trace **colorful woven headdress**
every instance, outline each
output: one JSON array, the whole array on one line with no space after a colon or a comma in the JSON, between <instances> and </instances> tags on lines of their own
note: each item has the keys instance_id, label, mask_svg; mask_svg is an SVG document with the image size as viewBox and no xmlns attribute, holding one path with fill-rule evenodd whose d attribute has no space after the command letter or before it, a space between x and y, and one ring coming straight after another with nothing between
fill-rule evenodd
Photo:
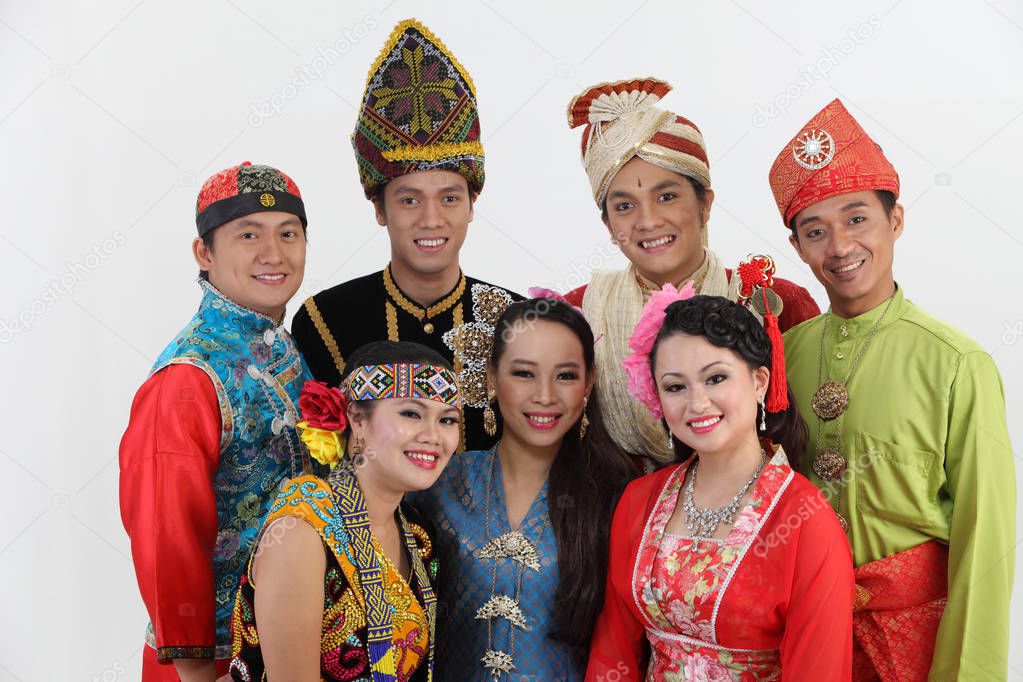
<instances>
[{"instance_id":1,"label":"colorful woven headdress","mask_svg":"<svg viewBox=\"0 0 1023 682\"><path fill-rule=\"evenodd\" d=\"M672 112L653 106L673 88L666 82L650 78L599 84L588 89L570 101L568 109L568 121L571 129L585 124L582 140L582 159L591 184L594 200L602 208L611 182L622 166L634 157L694 179L706 189L711 185L706 149L702 134L693 122Z\"/></svg>"},{"instance_id":2,"label":"colorful woven headdress","mask_svg":"<svg viewBox=\"0 0 1023 682\"><path fill-rule=\"evenodd\" d=\"M361 181L367 198L374 199L381 187L393 178L419 171L437 169L453 171L465 177L471 193L481 192L484 182L484 153L480 138L480 129L474 84L468 73L438 38L416 19L406 19L395 27L381 53L370 70L355 131L352 136Z\"/></svg>"},{"instance_id":3,"label":"colorful woven headdress","mask_svg":"<svg viewBox=\"0 0 1023 682\"><path fill-rule=\"evenodd\" d=\"M886 190L898 197L900 184L897 172L878 146L844 107L840 100L835 99L806 123L800 131L778 155L770 170L769 178L773 194L786 227L794 216L807 207L836 195L872 190Z\"/></svg>"}]
</instances>

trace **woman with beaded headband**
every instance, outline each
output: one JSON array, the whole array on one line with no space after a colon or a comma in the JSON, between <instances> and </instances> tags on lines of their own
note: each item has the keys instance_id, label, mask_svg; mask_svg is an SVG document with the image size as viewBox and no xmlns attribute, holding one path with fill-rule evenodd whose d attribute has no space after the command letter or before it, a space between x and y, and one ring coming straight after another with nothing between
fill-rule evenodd
<instances>
[{"instance_id":1,"label":"woman with beaded headband","mask_svg":"<svg viewBox=\"0 0 1023 682\"><path fill-rule=\"evenodd\" d=\"M630 453L643 456L647 470L672 461L665 432L628 393L626 383L617 368L628 353L627 340L650 293L668 282L677 287L693 280L698 294L726 296L763 314L768 307L778 319L782 331L819 314L819 308L804 288L781 278L774 280L767 306L756 292L743 291L748 282L708 248L707 227L714 198L706 146L700 130L691 120L655 106L672 88L667 82L648 78L601 84L590 88L569 102L569 127L585 126L582 137L582 160L591 185L592 195L612 240L630 262L625 270L598 270L589 283L565 295L571 303L581 306L596 335L604 340L598 345L597 384L602 394L608 430L618 445Z\"/></svg>"},{"instance_id":2,"label":"woman with beaded headband","mask_svg":"<svg viewBox=\"0 0 1023 682\"><path fill-rule=\"evenodd\" d=\"M651 297L629 342L634 352L626 363L631 393L668 427L677 463L630 483L620 499L612 522L605 603L593 635L586 679L673 680L847 680L851 679L853 586L851 555L838 520L822 493L789 466L785 452L802 453L807 430L793 402L780 412L770 414L764 403L773 382L772 341L750 310L723 297L694 295L691 284L680 292L667 285Z\"/></svg>"},{"instance_id":3,"label":"woman with beaded headband","mask_svg":"<svg viewBox=\"0 0 1023 682\"><path fill-rule=\"evenodd\" d=\"M493 427L496 408L504 418L500 441L490 451L466 452L455 459L435 486L415 496L414 502L438 526L437 551L443 568L438 598L447 606L438 643L438 680L582 680L592 627L603 601L609 524L616 498L635 472L625 453L616 448L603 429L594 384L594 337L582 314L562 300L540 298L510 304L493 326L456 329L452 339L456 354L468 367L482 360L487 371L483 404Z\"/></svg>"},{"instance_id":4,"label":"woman with beaded headband","mask_svg":"<svg viewBox=\"0 0 1023 682\"><path fill-rule=\"evenodd\" d=\"M300 400L303 421L296 426L313 459L334 467L327 480L307 474L287 481L269 513L239 589L234 611L232 677L236 680L297 679L394 681L433 679L437 602L432 585L437 569L431 539L415 511L401 502L405 494L434 484L458 445L460 396L451 366L437 353L416 343L374 342L354 351L341 389L307 381Z\"/></svg>"}]
</instances>

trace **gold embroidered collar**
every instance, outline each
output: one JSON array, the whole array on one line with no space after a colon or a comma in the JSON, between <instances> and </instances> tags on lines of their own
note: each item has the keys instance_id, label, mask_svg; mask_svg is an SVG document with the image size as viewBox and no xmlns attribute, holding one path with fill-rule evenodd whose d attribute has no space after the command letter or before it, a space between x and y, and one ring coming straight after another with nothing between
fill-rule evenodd
<instances>
[{"instance_id":1,"label":"gold embroidered collar","mask_svg":"<svg viewBox=\"0 0 1023 682\"><path fill-rule=\"evenodd\" d=\"M403 294L394 281L388 264L383 273L384 286L389 296L400 308L420 321L431 318L446 311L459 301L464 293L466 285L466 277L461 271L458 282L453 290L439 301L425 308L415 303Z\"/></svg>"}]
</instances>

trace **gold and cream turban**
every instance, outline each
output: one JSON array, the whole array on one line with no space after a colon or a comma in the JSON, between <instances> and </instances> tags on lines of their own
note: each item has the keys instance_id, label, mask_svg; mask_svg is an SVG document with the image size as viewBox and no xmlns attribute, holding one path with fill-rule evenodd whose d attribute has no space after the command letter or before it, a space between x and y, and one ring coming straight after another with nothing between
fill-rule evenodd
<instances>
[{"instance_id":1,"label":"gold and cream turban","mask_svg":"<svg viewBox=\"0 0 1023 682\"><path fill-rule=\"evenodd\" d=\"M668 83L654 79L635 79L593 86L572 100L568 108L569 127L574 128L585 124L582 140L582 159L591 184L594 200L602 208L611 182L622 166L634 157L691 178L705 188L710 188L709 166L703 136L693 122L672 112L653 106L672 89Z\"/></svg>"}]
</instances>

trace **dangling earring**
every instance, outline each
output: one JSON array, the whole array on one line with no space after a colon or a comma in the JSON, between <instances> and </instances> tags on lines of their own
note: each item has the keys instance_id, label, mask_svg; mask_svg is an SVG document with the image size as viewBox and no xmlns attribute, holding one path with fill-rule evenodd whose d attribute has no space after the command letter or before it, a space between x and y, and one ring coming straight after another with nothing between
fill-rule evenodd
<instances>
[{"instance_id":1,"label":"dangling earring","mask_svg":"<svg viewBox=\"0 0 1023 682\"><path fill-rule=\"evenodd\" d=\"M351 447L350 451L353 456L358 456L362 454L364 447L364 439L360 436L355 436Z\"/></svg>"},{"instance_id":2,"label":"dangling earring","mask_svg":"<svg viewBox=\"0 0 1023 682\"><path fill-rule=\"evenodd\" d=\"M580 442L582 441L589 425L589 420L586 412L588 401L588 395L584 400L582 414L580 422L579 438Z\"/></svg>"},{"instance_id":3,"label":"dangling earring","mask_svg":"<svg viewBox=\"0 0 1023 682\"><path fill-rule=\"evenodd\" d=\"M667 442L668 448L673 450L674 448L674 442L673 435L669 427L668 432L668 438Z\"/></svg>"},{"instance_id":4,"label":"dangling earring","mask_svg":"<svg viewBox=\"0 0 1023 682\"><path fill-rule=\"evenodd\" d=\"M764 397L761 397L759 401L759 408L761 412L760 429L760 433L766 433L766 416L767 412Z\"/></svg>"},{"instance_id":5,"label":"dangling earring","mask_svg":"<svg viewBox=\"0 0 1023 682\"><path fill-rule=\"evenodd\" d=\"M487 435L492 437L496 435L497 429L496 416L492 406L495 395L494 391L492 389L488 391L488 401L483 413L484 430Z\"/></svg>"}]
</instances>

